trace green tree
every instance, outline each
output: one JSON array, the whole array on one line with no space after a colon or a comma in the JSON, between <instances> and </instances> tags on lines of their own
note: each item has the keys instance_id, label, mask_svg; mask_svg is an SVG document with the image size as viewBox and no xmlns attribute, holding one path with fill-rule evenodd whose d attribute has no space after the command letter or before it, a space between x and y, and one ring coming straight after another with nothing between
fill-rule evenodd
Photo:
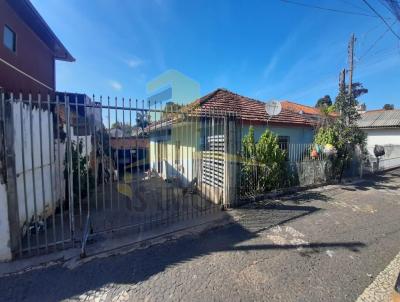
<instances>
[{"instance_id":1,"label":"green tree","mask_svg":"<svg viewBox=\"0 0 400 302\"><path fill-rule=\"evenodd\" d=\"M343 173L345 167L354 156L355 148L358 144L364 152L365 148L366 136L357 126L357 120L361 117L357 111L358 100L357 100L356 96L360 96L368 90L362 87L362 84L356 82L356 90L349 96L345 87L341 87L335 101L334 105L339 115L332 124L320 128L316 134L314 140L315 143L319 145L332 144L337 150L337 157L334 164L335 166L335 175L341 180Z\"/></svg>"},{"instance_id":2,"label":"green tree","mask_svg":"<svg viewBox=\"0 0 400 302\"><path fill-rule=\"evenodd\" d=\"M394 104L385 104L383 107L384 110L394 110Z\"/></svg>"},{"instance_id":3,"label":"green tree","mask_svg":"<svg viewBox=\"0 0 400 302\"><path fill-rule=\"evenodd\" d=\"M332 101L329 95L325 95L325 96L319 99L318 100L315 106L317 108L327 108L331 106L332 106Z\"/></svg>"}]
</instances>

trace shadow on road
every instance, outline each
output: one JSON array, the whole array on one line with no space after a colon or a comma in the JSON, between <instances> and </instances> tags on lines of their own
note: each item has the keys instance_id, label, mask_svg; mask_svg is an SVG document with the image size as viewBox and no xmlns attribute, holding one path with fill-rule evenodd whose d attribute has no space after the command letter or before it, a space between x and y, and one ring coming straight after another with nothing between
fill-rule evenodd
<instances>
[{"instance_id":1,"label":"shadow on road","mask_svg":"<svg viewBox=\"0 0 400 302\"><path fill-rule=\"evenodd\" d=\"M236 223L206 232L197 237L189 236L141 250L136 250L128 254L94 260L73 270L68 269L61 266L56 266L3 278L0 281L1 301L52 301L66 299L78 296L89 291L94 291L106 285L115 284L135 284L146 280L156 274L163 272L169 267L192 260L196 258L218 252L264 250L282 250L299 249L299 253L316 253L326 248L333 249L346 249L356 252L365 245L360 242L318 242L306 244L269 244L243 245L250 240L259 237L261 232L288 222L314 213L321 210L317 207L296 205L287 205L277 202L260 202L249 204L231 212L235 215L240 216L240 223Z\"/></svg>"},{"instance_id":2,"label":"shadow on road","mask_svg":"<svg viewBox=\"0 0 400 302\"><path fill-rule=\"evenodd\" d=\"M353 187L355 190L359 190L366 191L371 189L380 190L392 190L397 191L400 195L400 175L397 171L399 170L393 170L395 171L390 171L385 174L380 174L372 175L368 177L362 182L358 184L353 185L349 185L349 187Z\"/></svg>"}]
</instances>

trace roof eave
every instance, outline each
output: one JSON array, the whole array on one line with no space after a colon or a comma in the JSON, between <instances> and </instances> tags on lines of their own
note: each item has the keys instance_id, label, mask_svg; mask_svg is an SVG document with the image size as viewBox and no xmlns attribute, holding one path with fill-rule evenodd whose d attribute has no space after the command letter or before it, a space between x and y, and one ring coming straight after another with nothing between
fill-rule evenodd
<instances>
[{"instance_id":1,"label":"roof eave","mask_svg":"<svg viewBox=\"0 0 400 302\"><path fill-rule=\"evenodd\" d=\"M19 2L9 1L8 2L17 12L20 8L23 12L24 9L29 15L29 11L35 18L35 19L39 21L43 28L42 29L46 31L51 40L52 43L44 41L47 46L53 53L55 59L74 63L75 59L63 44L49 26L29 0L20 0ZM23 19L26 24L32 28L32 24L30 25ZM40 37L37 32L33 29L34 32Z\"/></svg>"},{"instance_id":2,"label":"roof eave","mask_svg":"<svg viewBox=\"0 0 400 302\"><path fill-rule=\"evenodd\" d=\"M54 58L58 60L70 62L72 62L76 61L75 59L59 39L47 23L36 9L29 0L24 0L28 6L36 16L42 23L48 32L52 37L55 43L55 47L59 49L53 50L54 52Z\"/></svg>"},{"instance_id":3,"label":"roof eave","mask_svg":"<svg viewBox=\"0 0 400 302\"><path fill-rule=\"evenodd\" d=\"M69 62L75 62L76 60L68 51L63 45L63 50L65 51L64 55L54 54L54 58L57 60Z\"/></svg>"},{"instance_id":4,"label":"roof eave","mask_svg":"<svg viewBox=\"0 0 400 302\"><path fill-rule=\"evenodd\" d=\"M389 126L391 125L387 125L383 126L358 126L358 128L367 130L370 129L384 129L391 128L389 129L399 128L400 130L400 125L395 125Z\"/></svg>"}]
</instances>

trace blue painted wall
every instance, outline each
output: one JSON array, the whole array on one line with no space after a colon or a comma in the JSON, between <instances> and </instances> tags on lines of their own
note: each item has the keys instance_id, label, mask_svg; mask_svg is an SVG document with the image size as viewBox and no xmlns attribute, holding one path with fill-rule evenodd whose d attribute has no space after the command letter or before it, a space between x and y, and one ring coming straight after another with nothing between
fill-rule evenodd
<instances>
[{"instance_id":1,"label":"blue painted wall","mask_svg":"<svg viewBox=\"0 0 400 302\"><path fill-rule=\"evenodd\" d=\"M279 136L287 136L290 138L289 141L290 144L308 144L313 142L313 138L314 132L313 128L309 127L286 126L264 125L253 125L255 138L257 142L263 133L264 133L265 129L269 128L272 132ZM244 125L240 128L242 128L242 137L248 133L250 125Z\"/></svg>"}]
</instances>

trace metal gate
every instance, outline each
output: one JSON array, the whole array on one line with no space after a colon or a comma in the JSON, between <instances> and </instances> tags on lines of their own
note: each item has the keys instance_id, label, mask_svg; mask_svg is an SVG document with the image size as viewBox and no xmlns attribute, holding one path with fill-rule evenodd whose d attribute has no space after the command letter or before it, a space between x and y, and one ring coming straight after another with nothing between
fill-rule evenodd
<instances>
[{"instance_id":1,"label":"metal gate","mask_svg":"<svg viewBox=\"0 0 400 302\"><path fill-rule=\"evenodd\" d=\"M219 211L224 203L225 155L225 141L227 113L189 105L176 107L152 108L145 101L89 97L82 94L26 95L1 95L4 133L14 133L13 137L5 135L4 146L8 145L13 155L8 157L8 165L14 165L15 174L11 168L7 176L8 204L14 255L19 256L43 253L74 246L84 247L89 236L97 233L126 229L132 232L141 232L158 227L165 227L185 219L194 219L199 216ZM16 190L11 190L13 182Z\"/></svg>"}]
</instances>

